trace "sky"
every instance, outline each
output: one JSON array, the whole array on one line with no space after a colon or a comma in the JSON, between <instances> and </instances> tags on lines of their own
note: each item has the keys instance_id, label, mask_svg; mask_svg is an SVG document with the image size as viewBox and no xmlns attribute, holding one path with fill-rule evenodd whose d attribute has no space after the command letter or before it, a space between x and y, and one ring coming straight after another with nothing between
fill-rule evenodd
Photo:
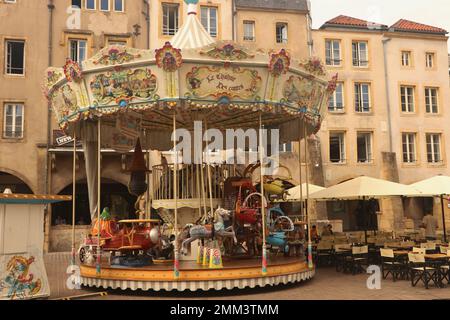
<instances>
[{"instance_id":1,"label":"sky","mask_svg":"<svg viewBox=\"0 0 450 320\"><path fill-rule=\"evenodd\" d=\"M311 0L312 10L313 28L318 28L325 22L341 14L373 22L384 24L390 26L400 19L405 19L438 27L448 30L450 33L450 0ZM450 50L450 40L449 42L449 52Z\"/></svg>"}]
</instances>

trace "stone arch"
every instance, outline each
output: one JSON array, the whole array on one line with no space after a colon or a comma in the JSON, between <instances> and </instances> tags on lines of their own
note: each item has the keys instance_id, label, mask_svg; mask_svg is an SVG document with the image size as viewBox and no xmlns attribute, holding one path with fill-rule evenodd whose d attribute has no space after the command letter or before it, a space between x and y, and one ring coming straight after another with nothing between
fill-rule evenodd
<instances>
[{"instance_id":1,"label":"stone arch","mask_svg":"<svg viewBox=\"0 0 450 320\"><path fill-rule=\"evenodd\" d=\"M35 194L35 189L36 189L35 185L31 183L29 179L14 170L9 169L0 167L0 188L1 186L0 192L4 191L3 189L8 187L11 188L14 193L20 193ZM5 179L5 183L1 182ZM15 191L15 185L17 189Z\"/></svg>"},{"instance_id":2,"label":"stone arch","mask_svg":"<svg viewBox=\"0 0 450 320\"><path fill-rule=\"evenodd\" d=\"M121 218L134 218L134 205L138 197L129 194L127 185L114 178L109 178L102 176L102 185L101 208L109 207L112 215L116 215ZM90 222L89 202L87 184L86 178L77 179L76 200L76 219L79 224L89 224ZM65 224L71 224L72 218L72 202L63 202L52 205L52 225L59 224L57 219L61 219L64 220ZM61 188L57 194L62 195L72 195L72 191L73 185L71 180L64 188Z\"/></svg>"},{"instance_id":3,"label":"stone arch","mask_svg":"<svg viewBox=\"0 0 450 320\"><path fill-rule=\"evenodd\" d=\"M52 188L54 194L58 194L68 186L72 184L73 180L71 175L68 175L63 178L60 177L60 181L58 181L58 183L53 185ZM127 186L128 182L129 176L120 174L120 175L114 174L116 175L102 173L102 179L107 179L112 180L125 186ZM76 179L77 183L79 181L86 180L86 175L83 170L81 174L77 172Z\"/></svg>"}]
</instances>

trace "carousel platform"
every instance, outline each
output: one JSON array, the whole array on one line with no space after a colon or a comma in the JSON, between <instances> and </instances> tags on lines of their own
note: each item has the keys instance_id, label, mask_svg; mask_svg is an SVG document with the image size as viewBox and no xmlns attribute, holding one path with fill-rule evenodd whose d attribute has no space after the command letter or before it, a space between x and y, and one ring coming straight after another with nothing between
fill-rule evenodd
<instances>
[{"instance_id":1,"label":"carousel platform","mask_svg":"<svg viewBox=\"0 0 450 320\"><path fill-rule=\"evenodd\" d=\"M136 290L140 289L145 291L149 290L184 291L235 289L240 289L280 285L305 281L311 279L315 273L315 269L309 269L306 261L295 258L287 258L282 257L269 259L267 271L267 275L263 276L261 272L261 259L230 260L224 261L224 269L210 269L189 261L180 261L180 276L178 280L174 279L173 264L157 264L150 266L138 268L132 268L103 265L101 269L101 276L96 276L96 266L80 265L82 286L109 289Z\"/></svg>"}]
</instances>

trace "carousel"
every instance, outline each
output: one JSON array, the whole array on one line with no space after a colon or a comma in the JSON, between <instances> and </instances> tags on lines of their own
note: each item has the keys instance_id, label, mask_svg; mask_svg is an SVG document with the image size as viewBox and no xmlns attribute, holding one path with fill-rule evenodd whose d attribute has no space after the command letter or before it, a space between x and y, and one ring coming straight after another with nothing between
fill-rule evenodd
<instances>
[{"instance_id":1,"label":"carousel","mask_svg":"<svg viewBox=\"0 0 450 320\"><path fill-rule=\"evenodd\" d=\"M265 52L248 49L229 41L215 42L204 29L196 16L198 0L184 0L188 5L188 18L173 39L158 50L142 50L116 45L107 47L81 64L68 60L63 68L48 68L46 75L45 94L52 106L60 128L73 138L82 142L85 157L92 225L91 231L77 249L73 235L73 262L80 265L82 285L93 287L152 290L217 290L293 283L311 279L315 271L312 262L308 216L300 212L301 219L290 217L272 199L284 197L287 189L302 183L302 177L288 177L297 182L267 172L269 159L264 143L267 130L278 129L281 142L299 141L319 130L326 105L335 88L337 76L330 78L319 60L314 58L297 62L287 51ZM101 145L107 143L118 152L128 153L133 149L133 158L129 169L129 193L138 196L135 219L119 220L111 216L109 209L100 207ZM239 166L234 159L219 162L211 156L218 147L211 142L229 129L255 130L258 134L257 161ZM170 156L161 157L160 164L150 166L149 150L170 151ZM179 137L193 136L190 148L180 148ZM75 224L75 200L73 206L73 220ZM74 156L74 180L77 160Z\"/></svg>"}]
</instances>

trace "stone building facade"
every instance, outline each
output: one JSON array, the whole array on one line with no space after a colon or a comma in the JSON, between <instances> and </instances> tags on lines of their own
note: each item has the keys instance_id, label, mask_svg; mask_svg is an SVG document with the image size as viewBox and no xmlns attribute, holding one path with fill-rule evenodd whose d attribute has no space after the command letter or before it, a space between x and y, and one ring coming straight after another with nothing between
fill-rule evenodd
<instances>
[{"instance_id":1,"label":"stone building facade","mask_svg":"<svg viewBox=\"0 0 450 320\"><path fill-rule=\"evenodd\" d=\"M316 55L325 61L330 72L337 73L343 85L340 97L335 97L319 134L309 140L308 147L311 157L310 182L327 186L364 174L409 183L437 174L449 174L446 152L450 140L446 124L448 120L449 86L446 32L441 29L403 21L391 27L342 16L331 20L318 30L312 30L309 1L215 0L200 0L199 18L212 37L218 40L233 40L252 49L269 51L284 48L298 59ZM70 193L72 180L72 144L64 142L64 135L58 129L41 89L45 69L49 66L62 66L68 57L80 61L89 57L106 45L121 44L143 49L158 49L175 34L183 22L187 8L183 0L0 0L0 122L2 129L0 140L0 191L9 186L15 192L46 193ZM117 210L130 210L134 199L126 199L128 176L125 170L130 157L118 154L105 142L102 154L102 178L107 192L129 203L130 208L118 206ZM382 204L381 228L388 229L404 227L404 216L419 221L423 213L424 203L395 201ZM67 250L65 242L58 243L64 236L65 226L53 226L59 213L64 214L65 207L48 208L46 219L46 247L53 251ZM317 210L317 218L344 218L346 230L354 227L351 203L343 213L340 205L330 204ZM290 168L295 181L299 175L297 152L284 152L281 156L282 162ZM85 179L83 155L81 145L78 152L77 184L80 192L84 192ZM414 88L414 112L402 112L402 89L408 97L408 88ZM159 164L161 154L152 151L150 165ZM409 144L404 160L403 139L417 139ZM78 197L80 211L86 204L86 193ZM354 105L358 89L358 112ZM354 45L358 55L354 67ZM431 114L426 112L427 105L432 110ZM427 138L431 149L427 152ZM402 66L406 59L410 65ZM288 145L283 150L293 150Z\"/></svg>"}]
</instances>

